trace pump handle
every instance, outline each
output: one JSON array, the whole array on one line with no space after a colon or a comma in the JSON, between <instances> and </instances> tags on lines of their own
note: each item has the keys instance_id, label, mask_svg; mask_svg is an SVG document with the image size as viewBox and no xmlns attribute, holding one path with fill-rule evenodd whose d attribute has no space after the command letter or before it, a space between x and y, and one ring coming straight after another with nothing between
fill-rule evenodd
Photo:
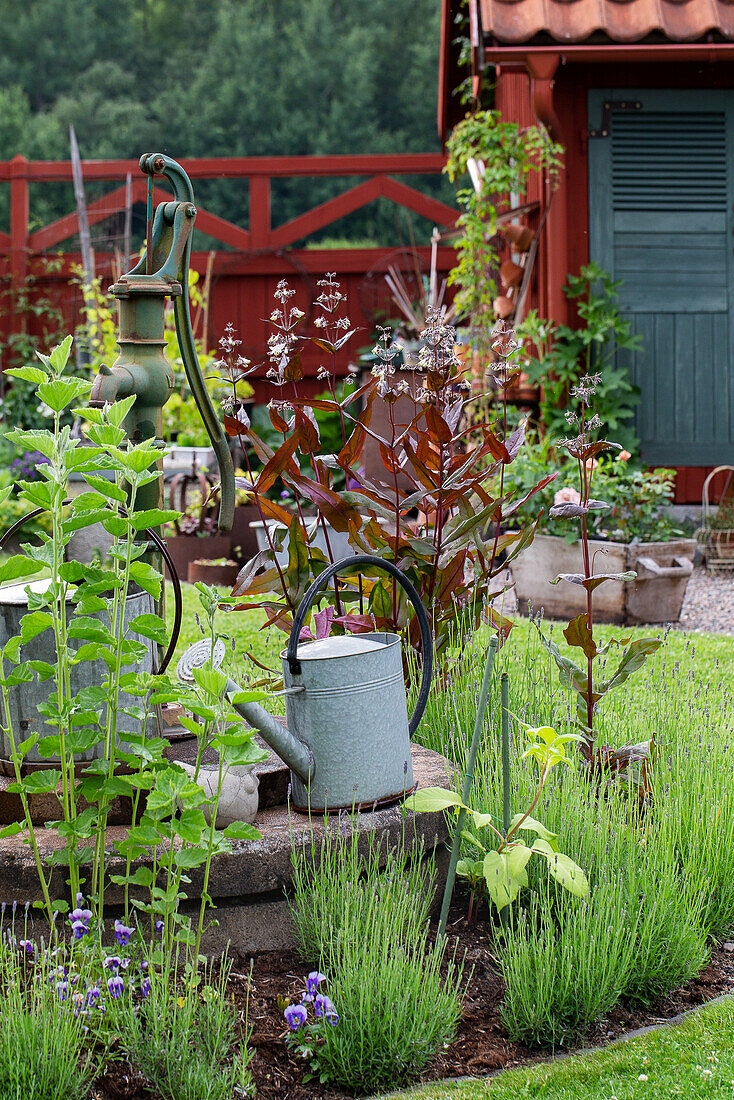
<instances>
[{"instance_id":1,"label":"pump handle","mask_svg":"<svg viewBox=\"0 0 734 1100\"><path fill-rule=\"evenodd\" d=\"M411 737L417 728L426 706L430 690L433 664L433 641L427 612L419 594L407 576L391 562L374 555L356 555L341 560L328 566L314 581L305 594L295 614L289 638L286 656L292 676L300 674L301 665L297 655L298 644L306 616L317 595L336 574L349 567L367 566L384 570L393 576L404 589L415 609L422 639L422 677L417 701L409 723L409 733Z\"/></svg>"},{"instance_id":2,"label":"pump handle","mask_svg":"<svg viewBox=\"0 0 734 1100\"><path fill-rule=\"evenodd\" d=\"M140 170L150 176L162 173L171 185L176 201L187 205L186 217L191 223L180 257L176 277L182 288L182 293L173 298L176 333L189 386L214 449L220 473L221 490L218 526L225 533L231 530L234 518L235 494L234 466L224 430L212 403L198 359L191 321L188 285L193 223L196 215L193 187L187 174L179 163L162 153L150 153L140 157ZM145 270L144 256L130 274ZM155 216L157 221L160 207Z\"/></svg>"}]
</instances>

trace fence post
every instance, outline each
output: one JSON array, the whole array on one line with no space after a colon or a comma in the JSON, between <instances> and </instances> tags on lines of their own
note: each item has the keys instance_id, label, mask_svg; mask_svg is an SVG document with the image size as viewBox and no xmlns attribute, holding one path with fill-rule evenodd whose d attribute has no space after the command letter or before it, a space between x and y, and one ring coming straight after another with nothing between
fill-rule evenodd
<instances>
[{"instance_id":1,"label":"fence post","mask_svg":"<svg viewBox=\"0 0 734 1100\"><path fill-rule=\"evenodd\" d=\"M10 162L11 179L10 184L10 270L9 303L9 336L21 330L26 318L18 314L18 297L23 287L27 275L28 261L29 188L26 157L17 154Z\"/></svg>"},{"instance_id":2,"label":"fence post","mask_svg":"<svg viewBox=\"0 0 734 1100\"><path fill-rule=\"evenodd\" d=\"M270 178L262 176L251 176L249 182L249 225L252 249L266 249L269 245L271 225L270 196Z\"/></svg>"}]
</instances>

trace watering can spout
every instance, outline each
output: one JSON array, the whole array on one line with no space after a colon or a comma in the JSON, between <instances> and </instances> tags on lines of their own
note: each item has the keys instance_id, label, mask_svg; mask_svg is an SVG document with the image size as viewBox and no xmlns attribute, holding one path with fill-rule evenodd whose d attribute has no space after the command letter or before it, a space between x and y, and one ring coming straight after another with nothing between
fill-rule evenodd
<instances>
[{"instance_id":1,"label":"watering can spout","mask_svg":"<svg viewBox=\"0 0 734 1100\"><path fill-rule=\"evenodd\" d=\"M258 731L266 742L305 785L309 784L315 774L315 766L313 756L309 748L291 734L285 725L257 703L251 701L242 703L233 702L233 708L252 726ZM227 695L232 696L242 692L237 684L230 679L227 688Z\"/></svg>"},{"instance_id":2,"label":"watering can spout","mask_svg":"<svg viewBox=\"0 0 734 1100\"><path fill-rule=\"evenodd\" d=\"M309 748L290 733L286 726L255 701L237 701L236 697L243 694L241 688L229 677L225 691L235 710L253 727L258 731L266 742L301 781L307 785L316 773L313 756ZM193 670L211 662L216 667L220 664L225 653L222 642L217 642L213 648L207 639L191 645L178 661L177 676L183 682L191 683L194 679Z\"/></svg>"}]
</instances>

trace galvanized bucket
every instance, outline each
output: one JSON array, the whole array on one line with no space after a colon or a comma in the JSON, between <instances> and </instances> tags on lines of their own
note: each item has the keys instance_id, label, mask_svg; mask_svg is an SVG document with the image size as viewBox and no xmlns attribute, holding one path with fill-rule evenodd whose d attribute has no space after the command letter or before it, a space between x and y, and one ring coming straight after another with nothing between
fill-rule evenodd
<instances>
[{"instance_id":1,"label":"galvanized bucket","mask_svg":"<svg viewBox=\"0 0 734 1100\"><path fill-rule=\"evenodd\" d=\"M17 741L23 740L36 731L42 737L52 735L56 728L47 726L38 709L49 697L55 686L54 679L45 681L24 683L10 690L10 716ZM28 612L28 598L24 590L43 591L50 582L46 580L0 587L0 646L19 634L21 618ZM109 672L102 659L73 666L71 673L71 691L76 693L87 686L100 683ZM56 647L53 631L46 631L36 637L25 649L24 656L54 664L56 660ZM146 592L128 595L124 612L125 626L138 615L155 612L154 600ZM123 708L139 704L139 700L121 691L117 721L118 734L140 733L140 723L122 712ZM153 672L157 666L156 646L154 642L136 636L147 648L146 656L136 666L136 672ZM53 766L59 762L57 757L42 757L35 745L24 760L26 768ZM0 774L14 774L10 758L10 746L4 733L0 732ZM79 764L103 756L104 742L100 738L100 743L74 758ZM104 611L94 616L109 625L109 618ZM80 640L70 640L70 648L77 649L85 643ZM156 727L151 723L150 735ZM103 711L102 722L106 719Z\"/></svg>"}]
</instances>

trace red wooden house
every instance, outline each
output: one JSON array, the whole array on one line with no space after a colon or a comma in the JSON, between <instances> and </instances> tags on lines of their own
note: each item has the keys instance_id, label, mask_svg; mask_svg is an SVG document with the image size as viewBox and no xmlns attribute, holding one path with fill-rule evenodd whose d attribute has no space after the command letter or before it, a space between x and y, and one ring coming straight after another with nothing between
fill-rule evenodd
<instances>
[{"instance_id":1,"label":"red wooden house","mask_svg":"<svg viewBox=\"0 0 734 1100\"><path fill-rule=\"evenodd\" d=\"M566 149L564 172L549 211L537 269L536 303L545 315L567 321L568 307L562 291L566 276L593 258L623 282L619 301L644 345L628 365L642 394L635 422L646 462L678 467L676 497L681 502L699 500L703 478L710 467L734 460L734 5L728 0L469 0L473 67L494 66L497 106L504 118L526 126L540 120ZM460 0L442 0L443 10L438 127L443 138L464 111L453 92L459 80L454 21ZM545 204L547 195L530 195Z\"/></svg>"}]
</instances>

